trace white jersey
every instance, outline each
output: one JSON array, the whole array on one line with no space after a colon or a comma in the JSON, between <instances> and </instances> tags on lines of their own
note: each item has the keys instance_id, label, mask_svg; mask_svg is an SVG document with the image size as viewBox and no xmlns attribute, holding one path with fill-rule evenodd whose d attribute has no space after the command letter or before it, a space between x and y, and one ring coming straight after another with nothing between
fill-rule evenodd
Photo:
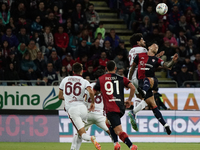
<instances>
[{"instance_id":1,"label":"white jersey","mask_svg":"<svg viewBox=\"0 0 200 150\"><path fill-rule=\"evenodd\" d=\"M134 61L134 57L135 58L137 54L142 53L147 53L147 49L143 47L139 46L135 46L137 47L133 47L129 52L129 66L130 64L129 72L130 70L130 69ZM134 78L138 78L136 77L137 73L137 68L136 68L134 73L132 79Z\"/></svg>"},{"instance_id":2,"label":"white jersey","mask_svg":"<svg viewBox=\"0 0 200 150\"><path fill-rule=\"evenodd\" d=\"M63 94L65 102L65 109L67 110L72 106L74 106L82 104L86 105L85 104L84 100L85 92L87 87L91 87L90 83L86 80L81 77L82 76L78 76L74 75L76 76L69 76L64 78L60 84L59 89L63 90Z\"/></svg>"},{"instance_id":3,"label":"white jersey","mask_svg":"<svg viewBox=\"0 0 200 150\"><path fill-rule=\"evenodd\" d=\"M95 107L94 111L89 112L91 113L94 113L103 114L103 109L104 107L102 94L101 93L95 96ZM90 92L86 91L87 97L86 101L88 109L90 108L90 106L91 102L92 102L90 98L89 93ZM94 87L94 85L97 83L91 83L91 86Z\"/></svg>"}]
</instances>

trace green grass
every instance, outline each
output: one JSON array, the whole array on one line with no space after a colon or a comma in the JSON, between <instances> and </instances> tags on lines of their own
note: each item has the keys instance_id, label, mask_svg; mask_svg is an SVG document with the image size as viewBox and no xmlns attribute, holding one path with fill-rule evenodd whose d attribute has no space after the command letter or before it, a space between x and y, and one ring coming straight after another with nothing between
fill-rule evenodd
<instances>
[{"instance_id":1,"label":"green grass","mask_svg":"<svg viewBox=\"0 0 200 150\"><path fill-rule=\"evenodd\" d=\"M71 143L35 143L11 142L0 142L0 150L70 150ZM138 146L138 150L200 150L200 143L134 143ZM80 150L95 150L95 147L90 143L82 143ZM113 144L111 143L100 143L102 147L102 150L113 150L114 148ZM124 143L120 143L121 147L121 150L129 150L129 149Z\"/></svg>"}]
</instances>

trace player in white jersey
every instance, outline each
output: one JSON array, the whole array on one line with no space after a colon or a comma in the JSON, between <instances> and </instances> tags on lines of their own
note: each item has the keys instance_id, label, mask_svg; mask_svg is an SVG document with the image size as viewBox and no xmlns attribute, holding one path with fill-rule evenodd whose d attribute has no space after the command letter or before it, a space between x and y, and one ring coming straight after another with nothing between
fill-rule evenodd
<instances>
[{"instance_id":1,"label":"player in white jersey","mask_svg":"<svg viewBox=\"0 0 200 150\"><path fill-rule=\"evenodd\" d=\"M103 109L104 107L102 94L100 92L99 94L95 96L95 108L94 110L89 112L87 116L87 123L85 123L85 130L87 131L91 125L92 126L94 124L101 128L102 129L110 135L110 132L106 124L106 115L105 117ZM71 146L71 150L79 150L82 142L82 138L76 134L73 137L72 145ZM89 109L92 102L88 92L86 90L86 101L85 101L88 108ZM94 75L95 75L96 79L99 79L97 78L105 73L105 71L101 69L100 69L96 71ZM120 149L120 146L118 142L114 144L116 145L115 146L116 150ZM92 88L96 83L91 83Z\"/></svg>"},{"instance_id":2,"label":"player in white jersey","mask_svg":"<svg viewBox=\"0 0 200 150\"><path fill-rule=\"evenodd\" d=\"M95 106L94 101L94 94L91 86L89 82L81 77L83 70L82 64L78 63L75 63L72 68L74 75L75 76L69 76L64 78L60 84L59 89L59 99L65 100L65 109L68 114L69 117L81 138L87 141L90 141L95 145L96 149L101 150L101 147L94 136L89 136L86 132L84 127L84 123L87 119L87 116L88 110L85 104L84 100L85 90L87 90L91 99L91 103L89 111L93 111Z\"/></svg>"}]
</instances>

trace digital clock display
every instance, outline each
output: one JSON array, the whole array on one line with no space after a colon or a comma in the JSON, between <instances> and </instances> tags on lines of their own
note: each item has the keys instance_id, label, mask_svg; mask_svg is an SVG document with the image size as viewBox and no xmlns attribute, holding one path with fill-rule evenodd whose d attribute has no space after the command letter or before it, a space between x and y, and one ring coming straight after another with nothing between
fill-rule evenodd
<instances>
[{"instance_id":1,"label":"digital clock display","mask_svg":"<svg viewBox=\"0 0 200 150\"><path fill-rule=\"evenodd\" d=\"M41 111L39 111L43 113L38 113L38 111L35 115L34 111L29 112L25 113L27 111L23 111L23 113L19 114L16 113L20 111L15 111L15 114L6 114L5 112L3 115L1 110L0 115L0 141L13 142L59 142L59 120L58 115L54 114L45 114L45 113Z\"/></svg>"}]
</instances>

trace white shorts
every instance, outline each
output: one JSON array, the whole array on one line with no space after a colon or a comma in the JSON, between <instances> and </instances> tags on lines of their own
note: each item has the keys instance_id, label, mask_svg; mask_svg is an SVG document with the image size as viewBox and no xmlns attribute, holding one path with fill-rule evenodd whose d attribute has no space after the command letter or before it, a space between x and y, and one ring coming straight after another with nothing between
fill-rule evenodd
<instances>
[{"instance_id":1,"label":"white shorts","mask_svg":"<svg viewBox=\"0 0 200 150\"><path fill-rule=\"evenodd\" d=\"M85 128L87 131L89 127L94 124L96 125L105 131L109 130L107 126L106 125L105 120L106 122L106 117L101 114L93 113L88 113L87 118L87 123L85 124Z\"/></svg>"},{"instance_id":2,"label":"white shorts","mask_svg":"<svg viewBox=\"0 0 200 150\"><path fill-rule=\"evenodd\" d=\"M77 131L84 127L84 122L88 121L87 120L87 116L88 112L87 107L83 104L84 105L79 105L70 107L67 112L69 116L70 119L75 127Z\"/></svg>"},{"instance_id":3,"label":"white shorts","mask_svg":"<svg viewBox=\"0 0 200 150\"><path fill-rule=\"evenodd\" d=\"M138 89L137 91L138 85L137 72L138 68L136 68L132 77L131 83L135 86L135 94L139 94ZM130 73L130 68L129 71ZM129 73L127 74L129 75ZM127 77L129 78L129 76Z\"/></svg>"}]
</instances>

